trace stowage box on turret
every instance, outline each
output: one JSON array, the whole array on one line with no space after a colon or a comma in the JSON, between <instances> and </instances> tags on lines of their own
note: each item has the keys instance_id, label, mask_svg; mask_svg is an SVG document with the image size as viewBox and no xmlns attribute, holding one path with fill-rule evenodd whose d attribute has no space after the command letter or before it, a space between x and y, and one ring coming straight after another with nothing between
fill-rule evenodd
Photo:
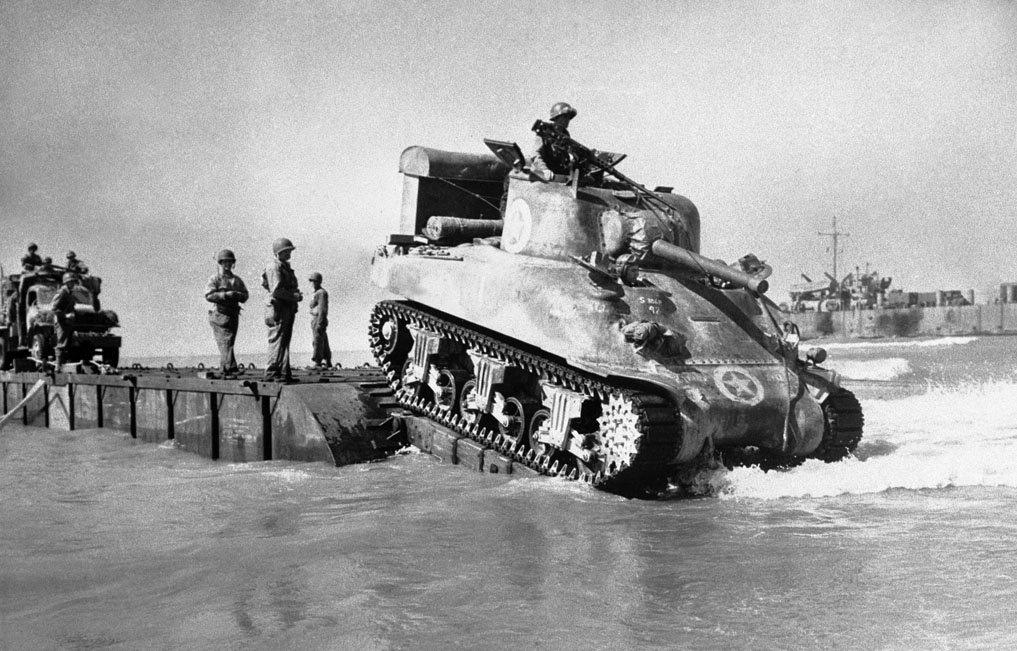
<instances>
[{"instance_id":1,"label":"stowage box on turret","mask_svg":"<svg viewBox=\"0 0 1017 651\"><path fill-rule=\"evenodd\" d=\"M653 496L681 487L704 462L738 456L790 464L809 457L833 461L850 454L861 438L863 420L858 400L840 385L837 373L820 368L823 351L800 355L793 325L783 322L775 305L765 296L770 268L750 253L735 267L699 254L701 220L694 204L666 188L648 189L617 171L618 156L596 152L575 143L576 171L557 183L532 178L516 145L486 140L495 156L453 153L417 147L404 150L399 166L405 180L401 232L378 250L372 263L372 282L404 299L379 303L371 315L370 332L373 351L405 406L498 448L517 461L546 472L582 478L602 488L631 496Z\"/></svg>"}]
</instances>

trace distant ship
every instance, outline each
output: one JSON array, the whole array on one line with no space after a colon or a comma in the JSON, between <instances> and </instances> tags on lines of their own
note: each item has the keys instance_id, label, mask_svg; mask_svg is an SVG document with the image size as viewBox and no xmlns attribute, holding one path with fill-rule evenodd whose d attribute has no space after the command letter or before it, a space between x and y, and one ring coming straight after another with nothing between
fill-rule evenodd
<instances>
[{"instance_id":1,"label":"distant ship","mask_svg":"<svg viewBox=\"0 0 1017 651\"><path fill-rule=\"evenodd\" d=\"M837 275L838 238L849 235L838 230L835 218L832 233L820 233L833 239L833 274L824 272L825 280L816 281L802 273L804 282L793 284L790 289L790 302L779 305L798 326L803 339L826 337L868 338L958 335L984 335L1017 334L1017 283L1001 283L998 294L991 303L976 305L974 290L939 290L924 292L906 292L900 289L890 289L892 279L860 268L839 279Z\"/></svg>"},{"instance_id":2,"label":"distant ship","mask_svg":"<svg viewBox=\"0 0 1017 651\"><path fill-rule=\"evenodd\" d=\"M840 282L807 282L793 285L790 292L791 302L780 305L798 326L803 340L824 337L872 338L956 335L984 335L1017 334L1017 283L1002 283L997 298L987 304L975 304L974 290L939 290L927 292L910 292L889 288L889 278L879 278L874 274L857 274L850 274Z\"/></svg>"}]
</instances>

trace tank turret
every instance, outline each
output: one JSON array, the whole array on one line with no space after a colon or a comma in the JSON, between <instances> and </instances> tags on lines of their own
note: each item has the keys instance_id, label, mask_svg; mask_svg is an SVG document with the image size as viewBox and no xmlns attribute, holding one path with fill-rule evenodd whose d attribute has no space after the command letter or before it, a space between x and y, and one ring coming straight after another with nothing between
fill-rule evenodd
<instances>
[{"instance_id":1,"label":"tank turret","mask_svg":"<svg viewBox=\"0 0 1017 651\"><path fill-rule=\"evenodd\" d=\"M372 263L372 282L403 299L378 303L370 319L372 350L405 406L497 447L520 462L545 472L569 475L626 495L654 495L673 485L691 486L690 472L720 460L751 457L769 465L792 464L813 457L831 461L849 455L861 438L862 414L856 398L840 386L837 374L819 367L823 354L799 354L795 329L765 295L771 268L750 253L733 265L700 254L700 214L692 202L663 186L650 190L616 170L621 156L587 149L572 140L577 168L564 182L536 180L515 144L486 140L494 155L460 154L412 146L402 154L400 169L404 176L402 231L377 250Z\"/></svg>"}]
</instances>

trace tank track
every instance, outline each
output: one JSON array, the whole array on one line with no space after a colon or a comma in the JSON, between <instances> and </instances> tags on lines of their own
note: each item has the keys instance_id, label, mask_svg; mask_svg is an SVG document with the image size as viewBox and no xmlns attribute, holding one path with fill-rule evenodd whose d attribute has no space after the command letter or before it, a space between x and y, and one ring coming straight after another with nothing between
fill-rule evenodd
<instances>
[{"instance_id":1,"label":"tank track","mask_svg":"<svg viewBox=\"0 0 1017 651\"><path fill-rule=\"evenodd\" d=\"M542 474L586 482L598 488L630 497L651 497L665 493L669 477L677 470L674 460L680 444L681 420L677 410L670 399L656 394L606 383L602 379L563 365L538 353L527 351L473 329L449 317L433 313L413 304L399 301L383 301L375 306L370 318L369 334L372 351L402 407L414 413L426 417L462 436L475 440ZM413 395L409 389L402 386L401 369L412 345L412 337L400 327L395 340L383 332L385 324L394 322L409 326L427 329L554 384L599 400L602 407L600 445L605 457L600 468L593 470L575 461L575 457L554 449L543 453L529 447L525 436L508 437L466 420L454 409L442 410L437 403Z\"/></svg>"},{"instance_id":2,"label":"tank track","mask_svg":"<svg viewBox=\"0 0 1017 651\"><path fill-rule=\"evenodd\" d=\"M838 461L850 455L858 445L862 437L864 418L860 403L852 392L845 389L837 389L822 404L826 423L822 440L818 448L809 456L828 462Z\"/></svg>"}]
</instances>

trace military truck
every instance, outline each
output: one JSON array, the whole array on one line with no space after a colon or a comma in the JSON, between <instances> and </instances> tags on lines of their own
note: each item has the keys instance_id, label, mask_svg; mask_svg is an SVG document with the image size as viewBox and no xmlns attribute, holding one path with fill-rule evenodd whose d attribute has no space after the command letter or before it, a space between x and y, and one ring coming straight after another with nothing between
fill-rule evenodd
<instances>
[{"instance_id":1,"label":"military truck","mask_svg":"<svg viewBox=\"0 0 1017 651\"><path fill-rule=\"evenodd\" d=\"M62 283L63 271L58 269L39 269L19 274L3 275L0 279L0 370L9 370L17 359L30 358L38 368L44 368L47 361L53 358L56 344L55 314L48 308ZM74 290L75 305L73 346L68 350L68 362L89 361L99 355L104 364L114 367L118 366L121 337L112 333L113 328L120 327L116 312L101 309L98 297L101 286L101 278L85 274Z\"/></svg>"}]
</instances>

